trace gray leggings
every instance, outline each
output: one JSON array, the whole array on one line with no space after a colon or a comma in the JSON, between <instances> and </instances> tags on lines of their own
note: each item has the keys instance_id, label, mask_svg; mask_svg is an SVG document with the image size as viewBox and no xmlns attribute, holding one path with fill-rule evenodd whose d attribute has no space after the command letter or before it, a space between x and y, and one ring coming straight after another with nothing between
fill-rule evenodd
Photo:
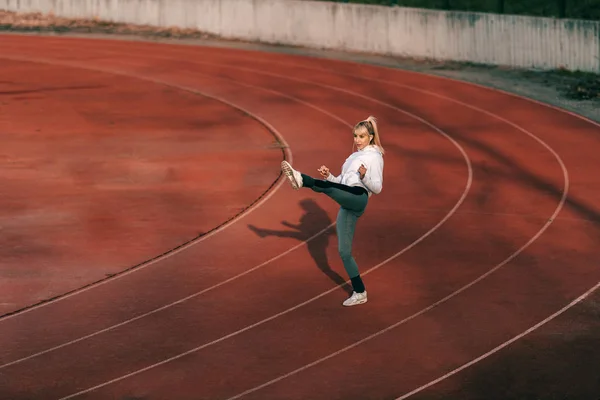
<instances>
[{"instance_id":1,"label":"gray leggings","mask_svg":"<svg viewBox=\"0 0 600 400\"><path fill-rule=\"evenodd\" d=\"M338 239L338 250L345 269L349 277L353 278L359 275L358 266L352 254L352 245L356 224L358 219L364 212L368 202L368 196L366 192L361 192L361 189L354 187L354 188L321 180L317 181L310 177L303 175L303 180L304 186L309 188L316 192L325 194L334 200L341 206L338 213L336 221L336 228Z\"/></svg>"}]
</instances>

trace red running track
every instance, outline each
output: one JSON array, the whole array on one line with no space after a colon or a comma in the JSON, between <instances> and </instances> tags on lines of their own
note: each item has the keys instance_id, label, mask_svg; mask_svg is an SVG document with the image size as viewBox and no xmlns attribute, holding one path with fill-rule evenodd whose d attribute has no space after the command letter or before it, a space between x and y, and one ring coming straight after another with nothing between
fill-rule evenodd
<instances>
[{"instance_id":1,"label":"red running track","mask_svg":"<svg viewBox=\"0 0 600 400\"><path fill-rule=\"evenodd\" d=\"M553 393L590 398L599 395L597 334L600 218L598 160L599 125L538 103L474 85L393 69L290 55L150 43L3 35L0 92L3 112L0 126L10 146L3 149L2 251L11 254L3 266L7 307L0 323L0 399L234 399L419 399L522 398ZM378 117L387 154L383 193L373 197L356 233L354 251L370 294L367 305L346 309L340 305L347 295L333 228L337 207L331 200L307 190L295 192L279 178L278 162L287 156L298 169L314 174L321 163L337 170L351 149L350 126L371 114Z\"/></svg>"}]
</instances>

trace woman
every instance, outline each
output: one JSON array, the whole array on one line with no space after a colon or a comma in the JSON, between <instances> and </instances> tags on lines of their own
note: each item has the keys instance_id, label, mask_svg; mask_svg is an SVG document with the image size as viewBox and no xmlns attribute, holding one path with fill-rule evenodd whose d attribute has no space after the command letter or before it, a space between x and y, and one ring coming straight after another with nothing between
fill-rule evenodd
<instances>
[{"instance_id":1,"label":"woman","mask_svg":"<svg viewBox=\"0 0 600 400\"><path fill-rule=\"evenodd\" d=\"M356 263L351 253L355 227L358 219L364 212L371 194L379 194L382 189L384 164L383 159L384 151L380 139L375 118L371 116L365 120L357 123L353 129L354 140L357 150L348 157L342 167L342 173L338 176L333 176L326 166L321 166L318 171L325 180L313 178L293 169L287 161L282 162L281 167L283 172L289 180L293 188L297 190L303 187L309 188L316 192L323 193L330 197L341 206L336 221L339 253L346 271L351 280L353 291L352 295L342 303L345 307L367 303L367 293Z\"/></svg>"}]
</instances>

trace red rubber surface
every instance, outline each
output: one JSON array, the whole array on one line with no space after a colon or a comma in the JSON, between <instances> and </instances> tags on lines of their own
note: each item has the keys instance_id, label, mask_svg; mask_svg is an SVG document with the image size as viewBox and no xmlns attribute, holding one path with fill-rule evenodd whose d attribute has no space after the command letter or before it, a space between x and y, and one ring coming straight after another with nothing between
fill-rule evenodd
<instances>
[{"instance_id":1,"label":"red rubber surface","mask_svg":"<svg viewBox=\"0 0 600 400\"><path fill-rule=\"evenodd\" d=\"M564 374L577 354L586 362L584 371L598 370L600 357L592 339L598 332L598 295L572 307L564 308L600 281L599 258L599 125L549 107L482 87L390 69L327 60L225 49L80 39L4 36L0 42L3 111L0 128L20 160L21 169L2 169L3 227L17 226L24 240L3 233L2 251L18 253L17 240L27 252L7 260L2 271L27 271L36 276L16 276L3 289L12 304L31 304L49 290L55 295L163 253L196 234L218 225L268 191L268 197L223 229L175 253L74 294L0 319L0 359L0 398L179 399L393 399L400 398L441 399L542 397L547 392L593 397L600 393L600 383L594 373ZM295 192L286 184L272 187L283 151L272 143L275 135L283 135L298 169L314 175L322 163L337 171L351 149L350 126L371 114L378 116L386 153L384 191L373 198L356 231L354 251L369 292L368 304L348 309L341 306L348 288L337 286L347 278L340 261L333 227L338 207L329 199L307 190ZM17 91L37 90L36 108L26 106ZM144 148L143 163L122 153L135 145ZM115 186L125 177L136 173L140 181L124 190ZM548 318L548 323L507 346L507 342ZM179 179L174 186L164 182L169 167ZM43 91L39 88L94 86L76 90ZM78 171L58 174L61 161ZM98 215L91 224L80 221L87 213ZM483 355L477 364L452 372ZM47 126L47 136L34 130ZM575 341L573 323L580 327Z\"/></svg>"},{"instance_id":2,"label":"red rubber surface","mask_svg":"<svg viewBox=\"0 0 600 400\"><path fill-rule=\"evenodd\" d=\"M0 244L0 267L4 272L0 290L3 294L1 313L11 312L61 294L119 272L153 258L208 232L248 207L268 189L278 177L277 169L282 157L282 151L273 145L276 138L265 126L236 109L213 99L142 80L105 73L46 64L6 60L1 63L3 82L0 87L3 115L0 124L3 140L0 156L3 161L0 204L3 233Z\"/></svg>"}]
</instances>

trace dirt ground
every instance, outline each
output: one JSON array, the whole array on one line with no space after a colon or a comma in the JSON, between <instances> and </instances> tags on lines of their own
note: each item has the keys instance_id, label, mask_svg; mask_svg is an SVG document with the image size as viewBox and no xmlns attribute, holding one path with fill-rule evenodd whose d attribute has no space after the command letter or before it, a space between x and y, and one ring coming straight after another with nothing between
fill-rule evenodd
<instances>
[{"instance_id":1,"label":"dirt ground","mask_svg":"<svg viewBox=\"0 0 600 400\"><path fill-rule=\"evenodd\" d=\"M416 71L467 81L499 89L528 97L563 108L600 122L600 74L564 71L560 70L546 71L538 71L464 63L413 59L358 53L354 53L246 42L220 38L214 35L190 29L168 28L115 23L97 20L70 19L38 13L20 14L0 10L0 32L8 33L15 32L20 33L102 37L109 35L114 39L145 40L227 47L263 50L346 60Z\"/></svg>"}]
</instances>

